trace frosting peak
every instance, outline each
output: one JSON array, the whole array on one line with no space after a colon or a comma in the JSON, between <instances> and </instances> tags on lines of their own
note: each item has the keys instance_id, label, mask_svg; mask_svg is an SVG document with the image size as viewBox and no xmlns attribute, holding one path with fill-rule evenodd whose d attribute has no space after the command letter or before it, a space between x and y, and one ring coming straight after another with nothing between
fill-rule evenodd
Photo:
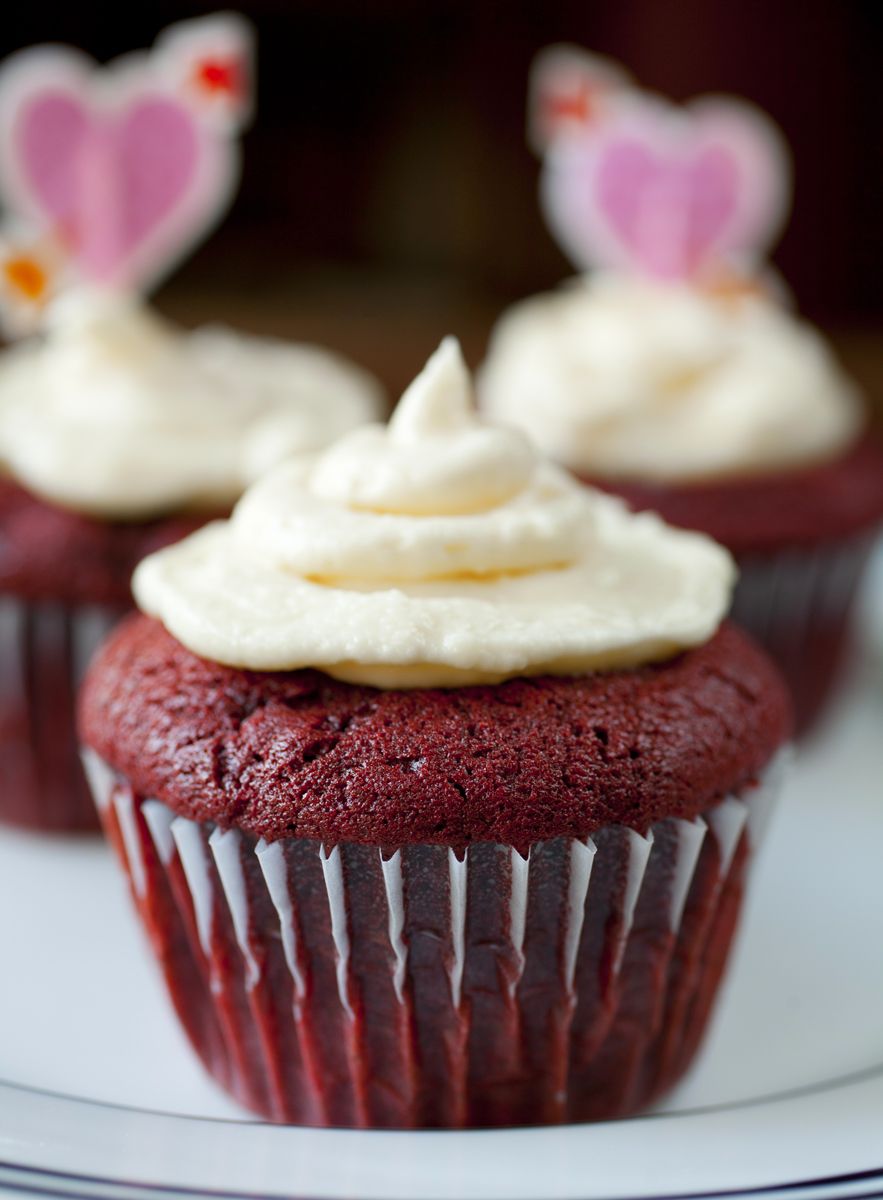
<instances>
[{"instance_id":1,"label":"frosting peak","mask_svg":"<svg viewBox=\"0 0 883 1200\"><path fill-rule=\"evenodd\" d=\"M248 489L228 522L218 522L140 564L134 582L137 601L195 653L232 665L267 671L316 666L341 679L384 687L456 686L536 673L572 674L654 660L708 639L726 611L734 572L728 553L701 535L675 531L651 514L632 515L621 502L577 484L567 473L540 458L519 433L482 424L471 407L470 383L456 342L446 341L405 395L389 427L371 426L350 433L324 452L292 458Z\"/></svg>"},{"instance_id":2,"label":"frosting peak","mask_svg":"<svg viewBox=\"0 0 883 1200\"><path fill-rule=\"evenodd\" d=\"M455 432L478 424L474 419L471 382L458 340L450 335L443 340L422 371L404 392L389 422L390 434L398 439L411 441L437 433Z\"/></svg>"},{"instance_id":3,"label":"frosting peak","mask_svg":"<svg viewBox=\"0 0 883 1200\"><path fill-rule=\"evenodd\" d=\"M513 430L483 426L475 415L471 383L457 340L447 337L402 397L388 426L370 426L353 432L327 451L315 466L311 479L312 491L325 499L341 502L354 509L417 516L441 516L485 512L513 498L528 484L536 458L525 436Z\"/></svg>"},{"instance_id":4,"label":"frosting peak","mask_svg":"<svg viewBox=\"0 0 883 1200\"><path fill-rule=\"evenodd\" d=\"M446 340L405 394L388 426L374 425L355 430L315 457L293 459L251 488L235 512L232 523L236 537L285 568L310 578L341 582L389 580L412 582L533 570L573 561L585 513L579 494L560 471L538 458L523 434L481 423L471 404L471 385L457 342Z\"/></svg>"}]
</instances>

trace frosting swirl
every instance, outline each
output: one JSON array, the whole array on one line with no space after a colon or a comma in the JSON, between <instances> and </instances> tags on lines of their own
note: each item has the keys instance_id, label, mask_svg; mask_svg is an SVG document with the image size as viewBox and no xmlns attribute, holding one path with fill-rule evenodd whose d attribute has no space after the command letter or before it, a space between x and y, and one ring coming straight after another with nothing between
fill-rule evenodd
<instances>
[{"instance_id":1,"label":"frosting swirl","mask_svg":"<svg viewBox=\"0 0 883 1200\"><path fill-rule=\"evenodd\" d=\"M682 284L603 274L576 280L556 292L516 304L497 324L479 381L480 398L490 417L512 423L530 434L547 455L577 471L603 478L666 481L684 481L749 474L806 464L838 454L857 434L862 420L859 399L818 333L771 300L750 292L722 297Z\"/></svg>"},{"instance_id":2,"label":"frosting swirl","mask_svg":"<svg viewBox=\"0 0 883 1200\"><path fill-rule=\"evenodd\" d=\"M248 336L212 326L187 333L162 320L132 297L97 291L81 291L61 298L50 313L46 338L8 350L0 367L0 463L27 488L61 505L106 518L141 519L179 508L211 509L231 506L252 479L291 453L318 449L350 428L377 415L381 390L367 374L320 348Z\"/></svg>"},{"instance_id":3,"label":"frosting swirl","mask_svg":"<svg viewBox=\"0 0 883 1200\"><path fill-rule=\"evenodd\" d=\"M456 341L447 339L403 397L388 427L370 426L356 430L322 453L295 457L249 488L229 521L216 523L142 562L133 586L139 605L196 654L227 664L266 671L315 666L340 679L383 687L455 686L539 673L571 674L650 661L709 639L727 608L735 569L727 552L702 535L673 530L652 514L632 515L620 501L579 485L565 472L540 458L518 431L482 425L472 409L469 379Z\"/></svg>"}]
</instances>

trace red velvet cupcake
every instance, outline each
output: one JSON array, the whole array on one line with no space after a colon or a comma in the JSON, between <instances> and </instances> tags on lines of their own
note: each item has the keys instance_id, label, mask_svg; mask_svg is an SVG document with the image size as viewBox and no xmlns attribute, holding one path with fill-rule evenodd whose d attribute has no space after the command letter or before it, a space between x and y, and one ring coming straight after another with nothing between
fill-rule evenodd
<instances>
[{"instance_id":1,"label":"red velvet cupcake","mask_svg":"<svg viewBox=\"0 0 883 1200\"><path fill-rule=\"evenodd\" d=\"M735 99L705 97L681 107L647 95L577 51L559 49L540 57L534 76L534 128L544 156L542 195L547 220L564 247L587 275L555 293L523 301L502 317L493 334L481 382L482 401L492 418L521 427L548 454L590 484L621 494L640 508L651 507L675 524L709 533L731 549L741 569L732 615L772 652L792 687L799 727L808 729L829 695L845 656L853 593L883 512L883 449L868 438L861 402L818 333L788 311L762 265L762 252L781 226L789 191L787 155L776 128L756 110ZM597 98L578 109L565 102L570 94Z\"/></svg>"},{"instance_id":2,"label":"red velvet cupcake","mask_svg":"<svg viewBox=\"0 0 883 1200\"><path fill-rule=\"evenodd\" d=\"M576 482L536 457L520 434L479 425L469 411L468 384L456 346L447 344L406 394L389 428L366 426L319 455L292 460L249 489L231 517L146 560L136 572L135 593L146 614L125 621L99 653L82 691L80 725L96 799L182 1023L207 1069L244 1104L273 1121L367 1127L463 1127L596 1119L633 1112L674 1084L696 1052L727 960L752 852L775 785L791 716L784 685L763 652L733 626L719 627L732 579L729 556L702 535L676 531Z\"/></svg>"},{"instance_id":3,"label":"red velvet cupcake","mask_svg":"<svg viewBox=\"0 0 883 1200\"><path fill-rule=\"evenodd\" d=\"M250 109L251 37L242 19L226 13L172 27L148 53L102 69L65 47L36 47L12 57L0 71L0 196L31 232L18 245L0 241L0 314L15 332L37 335L3 354L0 371L0 819L36 829L75 830L95 828L95 816L78 767L72 698L91 648L102 632L130 605L129 579L139 558L231 507L251 477L291 451L313 449L376 413L379 389L365 374L318 348L266 341L218 328L185 333L153 316L138 297L216 222L231 198L238 171L237 135ZM214 60L221 59L235 88L200 86Z\"/></svg>"}]
</instances>

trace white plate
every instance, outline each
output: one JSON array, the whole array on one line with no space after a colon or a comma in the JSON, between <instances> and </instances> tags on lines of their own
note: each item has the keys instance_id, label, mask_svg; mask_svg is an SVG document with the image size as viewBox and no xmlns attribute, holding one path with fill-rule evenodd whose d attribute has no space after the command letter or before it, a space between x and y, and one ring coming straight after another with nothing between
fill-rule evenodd
<instances>
[{"instance_id":1,"label":"white plate","mask_svg":"<svg viewBox=\"0 0 883 1200\"><path fill-rule=\"evenodd\" d=\"M202 1073L172 1018L115 867L103 845L0 833L0 1150L0 1186L42 1195L137 1197L203 1194L439 1200L636 1197L735 1192L791 1185L786 1196L864 1195L883 1190L883 889L883 662L868 638L859 674L823 734L801 752L760 861L735 963L704 1052L689 1078L659 1110L637 1119L593 1126L455 1133L361 1132L274 1127L251 1120ZM876 619L883 610L883 554L866 605Z\"/></svg>"}]
</instances>

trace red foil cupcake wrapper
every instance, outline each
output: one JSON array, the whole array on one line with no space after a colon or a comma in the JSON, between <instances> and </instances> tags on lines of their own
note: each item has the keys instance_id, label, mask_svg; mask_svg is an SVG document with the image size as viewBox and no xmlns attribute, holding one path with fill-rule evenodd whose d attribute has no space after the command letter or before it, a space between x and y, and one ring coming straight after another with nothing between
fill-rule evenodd
<instances>
[{"instance_id":1,"label":"red foil cupcake wrapper","mask_svg":"<svg viewBox=\"0 0 883 1200\"><path fill-rule=\"evenodd\" d=\"M798 733L807 731L818 718L835 687L848 657L853 600L876 538L866 535L839 544L786 550L769 555L743 556L739 561L740 577L733 603L732 618L757 638L778 664L788 682L794 703Z\"/></svg>"},{"instance_id":2,"label":"red foil cupcake wrapper","mask_svg":"<svg viewBox=\"0 0 883 1200\"><path fill-rule=\"evenodd\" d=\"M80 764L74 714L76 691L93 653L120 615L106 608L90 607L71 608L57 603L27 602L11 596L0 597L0 821L47 831L93 831L99 828Z\"/></svg>"},{"instance_id":3,"label":"red foil cupcake wrapper","mask_svg":"<svg viewBox=\"0 0 883 1200\"><path fill-rule=\"evenodd\" d=\"M177 1013L206 1067L241 1103L272 1120L306 1124L369 1127L462 1127L598 1119L635 1111L672 1084L690 1062L705 1026L738 916L747 862L779 786L782 756L744 796L728 798L694 821L664 819L643 836L622 826L606 826L584 841L562 838L534 845L525 857L512 847L477 843L460 855L443 846L421 845L390 849L347 843L331 847L296 837L271 844L178 817L158 801L143 798L90 752L86 763L105 828L127 872L136 905L162 968Z\"/></svg>"}]
</instances>

